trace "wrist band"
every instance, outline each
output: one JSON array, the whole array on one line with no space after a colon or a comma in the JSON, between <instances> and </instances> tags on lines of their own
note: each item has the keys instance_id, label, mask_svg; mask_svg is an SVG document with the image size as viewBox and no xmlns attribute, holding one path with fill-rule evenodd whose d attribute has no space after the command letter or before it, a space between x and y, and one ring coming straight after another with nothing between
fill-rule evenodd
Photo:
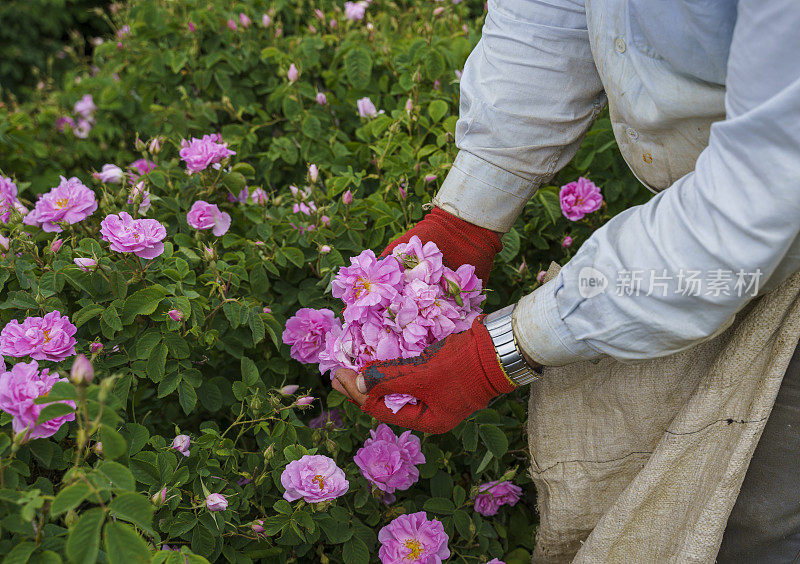
<instances>
[{"instance_id":1,"label":"wrist band","mask_svg":"<svg viewBox=\"0 0 800 564\"><path fill-rule=\"evenodd\" d=\"M503 372L515 385L519 386L528 384L539 378L540 373L531 367L522 355L520 351L513 333L512 322L512 314L517 304L513 304L484 317L483 322L493 342Z\"/></svg>"}]
</instances>

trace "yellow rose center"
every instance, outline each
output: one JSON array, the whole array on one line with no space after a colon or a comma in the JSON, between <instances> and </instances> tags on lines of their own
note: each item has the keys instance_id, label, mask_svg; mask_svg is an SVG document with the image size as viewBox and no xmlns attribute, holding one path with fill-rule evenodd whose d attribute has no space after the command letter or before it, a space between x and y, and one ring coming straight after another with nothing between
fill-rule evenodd
<instances>
[{"instance_id":1,"label":"yellow rose center","mask_svg":"<svg viewBox=\"0 0 800 564\"><path fill-rule=\"evenodd\" d=\"M51 340L50 334L50 330L43 330L44 340L45 343L49 343Z\"/></svg>"},{"instance_id":2,"label":"yellow rose center","mask_svg":"<svg viewBox=\"0 0 800 564\"><path fill-rule=\"evenodd\" d=\"M404 558L408 560L417 559L422 555L424 550L422 544L418 540L414 539L407 539L404 546L412 551Z\"/></svg>"},{"instance_id":3,"label":"yellow rose center","mask_svg":"<svg viewBox=\"0 0 800 564\"><path fill-rule=\"evenodd\" d=\"M56 205L57 209L62 209L66 206L67 206L69 202L69 198L62 198L56 200Z\"/></svg>"},{"instance_id":4,"label":"yellow rose center","mask_svg":"<svg viewBox=\"0 0 800 564\"><path fill-rule=\"evenodd\" d=\"M312 482L317 483L321 492L324 488L324 476L320 475L315 475L315 476L312 480Z\"/></svg>"},{"instance_id":5,"label":"yellow rose center","mask_svg":"<svg viewBox=\"0 0 800 564\"><path fill-rule=\"evenodd\" d=\"M364 292L369 293L371 286L371 282L365 278L359 277L356 282L355 286L356 292L356 298L359 298L363 290Z\"/></svg>"}]
</instances>

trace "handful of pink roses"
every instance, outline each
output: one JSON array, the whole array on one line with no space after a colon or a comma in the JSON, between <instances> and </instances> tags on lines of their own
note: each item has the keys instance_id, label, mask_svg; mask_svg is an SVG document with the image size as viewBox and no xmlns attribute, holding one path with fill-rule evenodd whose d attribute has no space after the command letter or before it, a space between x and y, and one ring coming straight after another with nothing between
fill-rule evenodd
<instances>
[{"instance_id":1,"label":"handful of pink roses","mask_svg":"<svg viewBox=\"0 0 800 564\"><path fill-rule=\"evenodd\" d=\"M482 289L482 282L476 275L473 265L463 265L455 271L443 265L443 255L434 242L424 243L416 235L407 243L398 245L389 256L378 260L370 249L351 259L351 265L340 269L332 283L332 294L344 302L343 323L329 310L304 308L288 321L283 336L283 342L291 346L291 356L302 363L318 363L322 373L342 368L360 371L368 362L417 357L428 346L452 334L467 330L482 310L479 306L485 299ZM402 394L393 394L385 397L386 406L396 413L404 404L417 402L416 398Z\"/></svg>"}]
</instances>

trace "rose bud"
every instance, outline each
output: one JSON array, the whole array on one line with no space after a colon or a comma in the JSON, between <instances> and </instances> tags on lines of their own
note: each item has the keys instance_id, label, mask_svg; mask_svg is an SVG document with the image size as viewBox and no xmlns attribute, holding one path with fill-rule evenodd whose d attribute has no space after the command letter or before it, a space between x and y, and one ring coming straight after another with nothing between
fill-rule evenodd
<instances>
[{"instance_id":1,"label":"rose bud","mask_svg":"<svg viewBox=\"0 0 800 564\"><path fill-rule=\"evenodd\" d=\"M345 205L349 205L352 203L353 199L353 195L350 189L347 189L342 196L342 201Z\"/></svg>"},{"instance_id":2,"label":"rose bud","mask_svg":"<svg viewBox=\"0 0 800 564\"><path fill-rule=\"evenodd\" d=\"M181 311L174 309L173 309L168 312L168 315L172 320L177 321L181 321L184 317L183 313Z\"/></svg>"},{"instance_id":3,"label":"rose bud","mask_svg":"<svg viewBox=\"0 0 800 564\"><path fill-rule=\"evenodd\" d=\"M228 506L228 502L226 498L221 494L217 493L212 493L207 496L206 501L206 506L209 511L213 512L226 510Z\"/></svg>"},{"instance_id":4,"label":"rose bud","mask_svg":"<svg viewBox=\"0 0 800 564\"><path fill-rule=\"evenodd\" d=\"M50 248L50 252L55 254L59 251L63 244L63 240L59 238L55 238L51 243Z\"/></svg>"},{"instance_id":5,"label":"rose bud","mask_svg":"<svg viewBox=\"0 0 800 564\"><path fill-rule=\"evenodd\" d=\"M86 356L82 354L78 354L75 358L71 369L70 380L73 384L79 385L91 383L94 373L92 364Z\"/></svg>"},{"instance_id":6,"label":"rose bud","mask_svg":"<svg viewBox=\"0 0 800 564\"><path fill-rule=\"evenodd\" d=\"M299 385L284 385L279 391L280 394L284 396L292 395L293 394L299 389Z\"/></svg>"},{"instance_id":7,"label":"rose bud","mask_svg":"<svg viewBox=\"0 0 800 564\"><path fill-rule=\"evenodd\" d=\"M320 255L321 254L325 254L330 253L332 249L331 248L329 245L322 245L319 250Z\"/></svg>"},{"instance_id":8,"label":"rose bud","mask_svg":"<svg viewBox=\"0 0 800 564\"><path fill-rule=\"evenodd\" d=\"M317 399L312 396L303 396L296 401L296 405L301 406L307 406Z\"/></svg>"},{"instance_id":9,"label":"rose bud","mask_svg":"<svg viewBox=\"0 0 800 564\"><path fill-rule=\"evenodd\" d=\"M90 351L92 354L96 354L101 351L104 347L105 346L101 343L97 342L92 342L90 345Z\"/></svg>"}]
</instances>

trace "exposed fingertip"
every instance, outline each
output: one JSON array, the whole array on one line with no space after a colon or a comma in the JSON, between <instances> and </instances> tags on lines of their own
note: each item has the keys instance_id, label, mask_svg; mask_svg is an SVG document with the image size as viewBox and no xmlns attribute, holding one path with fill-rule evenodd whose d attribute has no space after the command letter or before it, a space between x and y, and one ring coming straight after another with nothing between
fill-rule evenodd
<instances>
[{"instance_id":1,"label":"exposed fingertip","mask_svg":"<svg viewBox=\"0 0 800 564\"><path fill-rule=\"evenodd\" d=\"M359 374L356 380L356 382L357 388L360 393L365 394L367 393L367 390L364 377L363 375Z\"/></svg>"}]
</instances>

